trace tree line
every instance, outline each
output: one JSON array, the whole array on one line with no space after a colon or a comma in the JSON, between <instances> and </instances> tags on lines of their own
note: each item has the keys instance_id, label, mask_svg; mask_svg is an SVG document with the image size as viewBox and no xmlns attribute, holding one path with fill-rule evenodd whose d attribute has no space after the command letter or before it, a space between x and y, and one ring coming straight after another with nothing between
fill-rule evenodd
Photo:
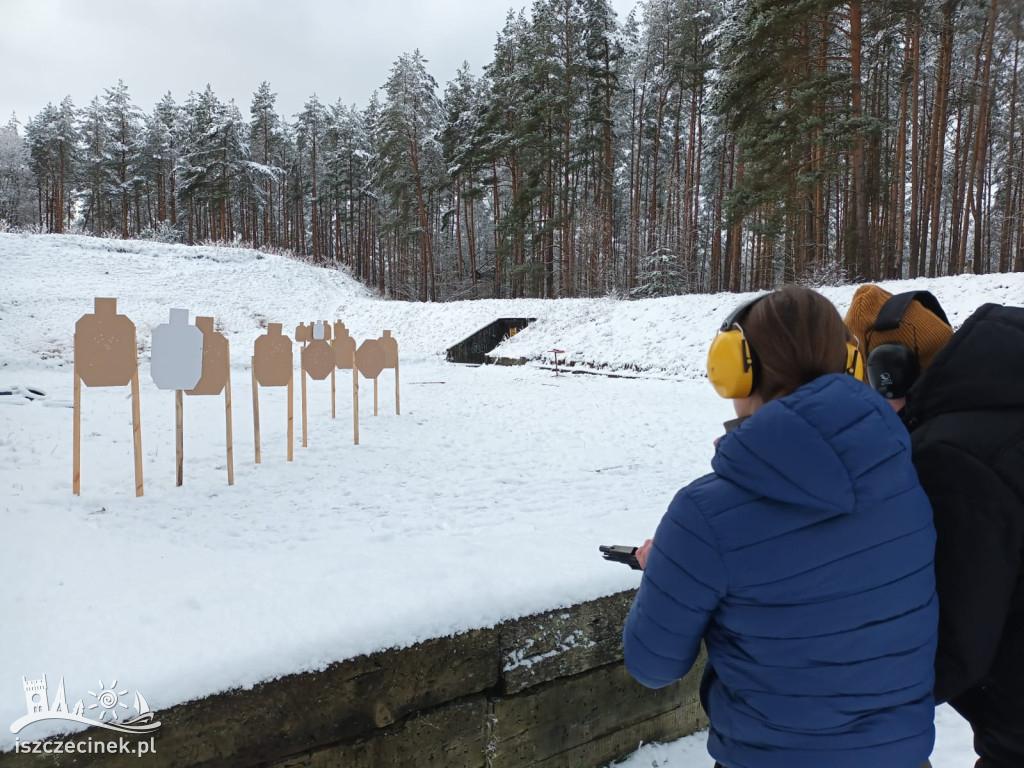
<instances>
[{"instance_id":1,"label":"tree line","mask_svg":"<svg viewBox=\"0 0 1024 768\"><path fill-rule=\"evenodd\" d=\"M67 97L19 125L14 117L0 132L0 225L45 231L227 243L292 252L318 264L343 266L385 296L438 301L474 297L656 296L688 292L766 289L787 280L823 282L1024 270L1024 117L1020 111L1023 8L1010 0L865 0L843 3L814 0L645 0L621 23L605 0L536 0L530 11L510 12L481 76L464 64L441 90L419 51L402 54L366 107L326 104L314 94L291 121L280 115L269 83L258 86L245 117L234 101L222 102L209 87L177 104L169 93L147 115L134 104L123 81L79 109Z\"/></svg>"}]
</instances>

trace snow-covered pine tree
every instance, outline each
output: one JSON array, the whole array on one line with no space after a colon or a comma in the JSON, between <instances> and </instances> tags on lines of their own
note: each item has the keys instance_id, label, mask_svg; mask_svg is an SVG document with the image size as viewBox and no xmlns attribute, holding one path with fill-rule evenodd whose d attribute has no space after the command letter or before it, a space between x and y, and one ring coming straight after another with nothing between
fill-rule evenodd
<instances>
[{"instance_id":1,"label":"snow-covered pine tree","mask_svg":"<svg viewBox=\"0 0 1024 768\"><path fill-rule=\"evenodd\" d=\"M30 157L27 143L18 130L19 122L13 113L7 124L0 128L0 230L6 230L32 226L34 215L33 197L31 193L34 185L34 178L30 168Z\"/></svg>"}]
</instances>

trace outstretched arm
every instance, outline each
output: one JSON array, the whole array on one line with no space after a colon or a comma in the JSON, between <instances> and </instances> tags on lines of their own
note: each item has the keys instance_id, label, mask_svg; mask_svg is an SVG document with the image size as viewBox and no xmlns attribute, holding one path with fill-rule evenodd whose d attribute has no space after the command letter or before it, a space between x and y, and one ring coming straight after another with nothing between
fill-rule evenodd
<instances>
[{"instance_id":1,"label":"outstretched arm","mask_svg":"<svg viewBox=\"0 0 1024 768\"><path fill-rule=\"evenodd\" d=\"M664 687L681 678L688 672L696 657L707 625L726 589L725 569L713 533L704 516L692 503L684 490L677 494L657 529L641 583L623 631L624 654L627 669L636 680L650 688Z\"/></svg>"}]
</instances>

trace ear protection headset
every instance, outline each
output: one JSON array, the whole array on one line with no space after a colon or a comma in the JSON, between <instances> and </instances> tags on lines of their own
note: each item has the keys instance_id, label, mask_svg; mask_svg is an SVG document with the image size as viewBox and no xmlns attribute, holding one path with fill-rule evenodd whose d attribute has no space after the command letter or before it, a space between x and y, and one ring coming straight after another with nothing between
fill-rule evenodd
<instances>
[{"instance_id":1,"label":"ear protection headset","mask_svg":"<svg viewBox=\"0 0 1024 768\"><path fill-rule=\"evenodd\" d=\"M756 388L758 368L756 357L745 336L739 322L756 304L769 294L764 294L737 307L725 320L711 344L708 357L708 377L719 396L729 399L744 398L749 396Z\"/></svg>"},{"instance_id":2,"label":"ear protection headset","mask_svg":"<svg viewBox=\"0 0 1024 768\"><path fill-rule=\"evenodd\" d=\"M916 328L908 322L914 337L914 350L899 342L886 342L872 349L867 358L866 369L868 383L887 399L903 398L920 374L919 352L916 337ZM891 296L881 308L875 321L866 334L865 345L869 349L871 334L876 331L890 331L898 329L911 302L917 300L922 306L949 326L947 316L936 298L929 291L911 291Z\"/></svg>"},{"instance_id":3,"label":"ear protection headset","mask_svg":"<svg viewBox=\"0 0 1024 768\"><path fill-rule=\"evenodd\" d=\"M756 390L759 365L757 357L745 336L739 321L747 315L754 305L770 294L763 294L737 307L725 320L711 344L708 357L708 378L720 396L727 399L746 398ZM857 345L848 341L846 373L864 380L864 362Z\"/></svg>"}]
</instances>

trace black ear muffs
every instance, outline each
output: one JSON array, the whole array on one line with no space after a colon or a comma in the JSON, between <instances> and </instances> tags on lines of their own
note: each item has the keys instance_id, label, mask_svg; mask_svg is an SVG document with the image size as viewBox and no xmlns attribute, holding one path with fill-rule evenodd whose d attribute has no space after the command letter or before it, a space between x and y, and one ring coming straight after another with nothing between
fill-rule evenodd
<instances>
[{"instance_id":1,"label":"black ear muffs","mask_svg":"<svg viewBox=\"0 0 1024 768\"><path fill-rule=\"evenodd\" d=\"M866 368L869 384L887 399L904 398L920 373L919 359L916 351L911 351L906 345L898 343L885 343L875 348L868 357Z\"/></svg>"},{"instance_id":2,"label":"black ear muffs","mask_svg":"<svg viewBox=\"0 0 1024 768\"><path fill-rule=\"evenodd\" d=\"M916 328L908 323L914 335L914 350L901 343L885 343L877 346L867 355L866 368L868 383L887 399L903 398L920 375L919 351L916 340ZM949 325L947 316L936 298L929 291L910 291L891 296L881 308L875 321L866 334L866 346L870 349L870 336L873 331L889 331L898 329L911 302L917 300L923 307Z\"/></svg>"}]
</instances>

